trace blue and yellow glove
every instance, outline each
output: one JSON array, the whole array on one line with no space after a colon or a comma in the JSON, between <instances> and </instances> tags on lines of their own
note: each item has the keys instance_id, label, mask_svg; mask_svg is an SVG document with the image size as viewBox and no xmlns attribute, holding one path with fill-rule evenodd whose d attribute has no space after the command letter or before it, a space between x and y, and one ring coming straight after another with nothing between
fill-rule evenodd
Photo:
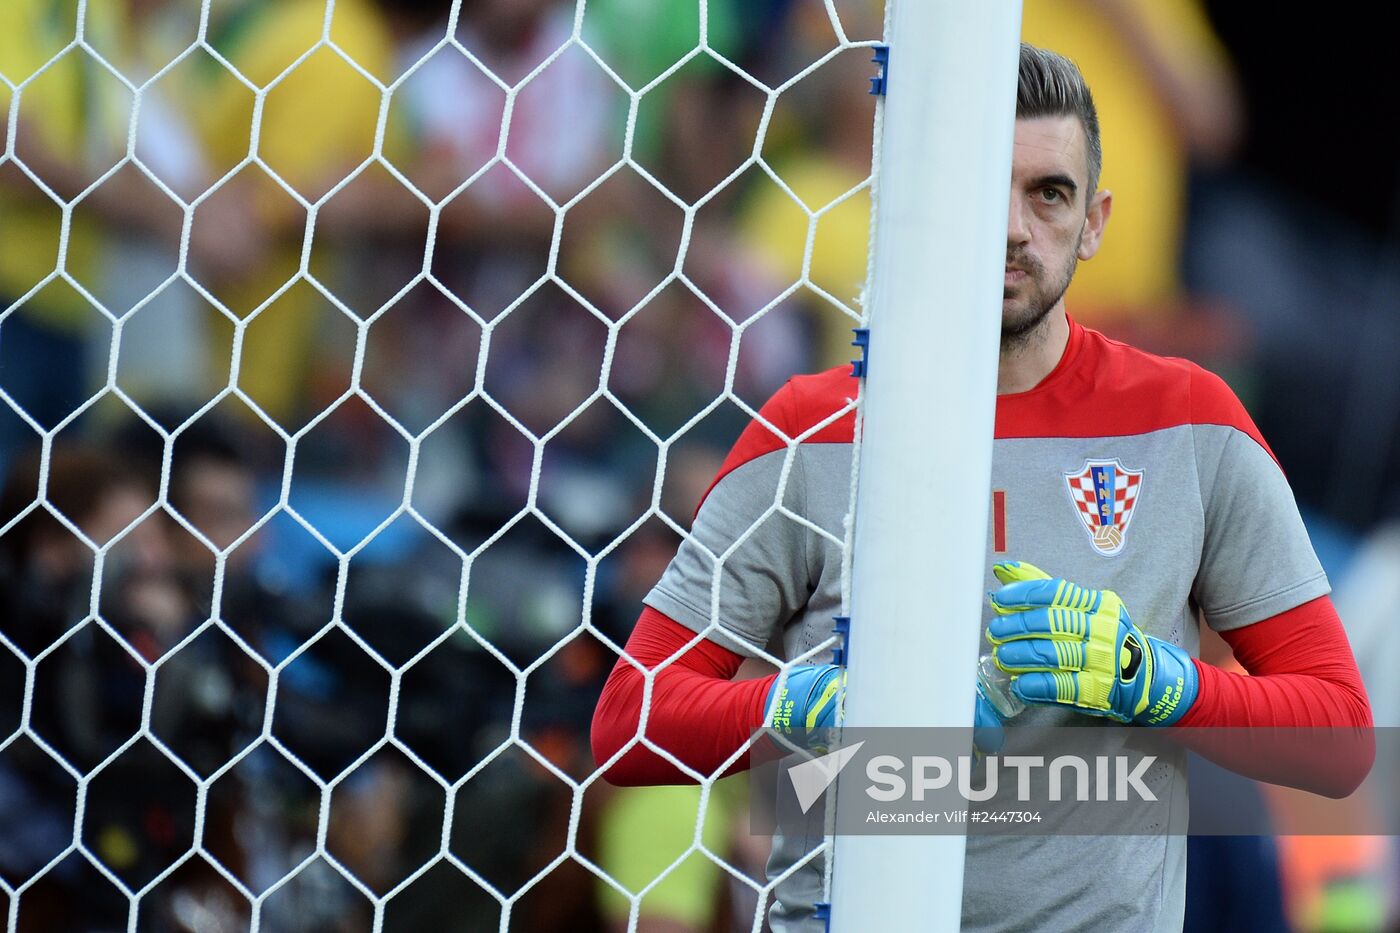
<instances>
[{"instance_id":1,"label":"blue and yellow glove","mask_svg":"<svg viewBox=\"0 0 1400 933\"><path fill-rule=\"evenodd\" d=\"M1029 564L1011 561L994 564L993 573L1004 586L989 597L996 615L986 632L998 667L1016 676L1011 689L1028 703L1068 705L1086 713L1142 725L1170 725L1182 717L1197 698L1198 676L1193 661L1184 649L1145 634L1133 622L1119 596L1112 591L1087 589L1049 575Z\"/></svg>"},{"instance_id":2,"label":"blue and yellow glove","mask_svg":"<svg viewBox=\"0 0 1400 933\"><path fill-rule=\"evenodd\" d=\"M847 671L838 665L807 665L791 667L784 685L779 677L769 690L765 703L769 715L764 726L790 736L794 730L815 730L835 728L844 699ZM978 751L988 754L999 750L1004 741L1003 720L977 687L974 723L974 741Z\"/></svg>"},{"instance_id":3,"label":"blue and yellow glove","mask_svg":"<svg viewBox=\"0 0 1400 933\"><path fill-rule=\"evenodd\" d=\"M794 730L811 730L835 728L844 693L847 673L843 667L833 664L823 665L803 665L789 668L785 683L780 675L769 691L764 705L769 714L764 726L789 736Z\"/></svg>"}]
</instances>

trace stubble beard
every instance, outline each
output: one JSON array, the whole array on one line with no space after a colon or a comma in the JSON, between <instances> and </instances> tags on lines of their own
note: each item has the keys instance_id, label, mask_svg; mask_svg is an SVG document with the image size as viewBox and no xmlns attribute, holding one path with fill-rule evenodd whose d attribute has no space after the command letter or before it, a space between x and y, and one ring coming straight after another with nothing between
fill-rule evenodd
<instances>
[{"instance_id":1,"label":"stubble beard","mask_svg":"<svg viewBox=\"0 0 1400 933\"><path fill-rule=\"evenodd\" d=\"M1066 293L1077 266L1077 250L1072 252L1061 274L1048 282L1045 267L1031 256L1020 253L1008 252L1006 264L1019 267L1027 273L1025 284L1019 289L1004 289L1004 302L1016 298L1016 292L1029 288L1026 307L1008 315L1004 304L1001 331L1001 354L1014 353L1032 344L1044 336L1046 319Z\"/></svg>"}]
</instances>

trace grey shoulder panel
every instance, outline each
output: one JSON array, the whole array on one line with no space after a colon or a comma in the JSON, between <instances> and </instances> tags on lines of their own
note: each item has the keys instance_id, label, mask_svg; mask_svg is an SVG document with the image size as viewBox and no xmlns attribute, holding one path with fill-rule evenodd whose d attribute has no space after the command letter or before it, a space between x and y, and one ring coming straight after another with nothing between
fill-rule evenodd
<instances>
[{"instance_id":1,"label":"grey shoulder panel","mask_svg":"<svg viewBox=\"0 0 1400 933\"><path fill-rule=\"evenodd\" d=\"M1248 435L1230 426L1196 425L1193 430L1205 523L1201 563L1193 592L1209 624L1219 632L1235 629L1266 619L1330 592L1330 586L1314 552L1287 480L1269 453Z\"/></svg>"},{"instance_id":2,"label":"grey shoulder panel","mask_svg":"<svg viewBox=\"0 0 1400 933\"><path fill-rule=\"evenodd\" d=\"M804 606L810 597L806 528L776 508L781 505L799 515L805 514L803 490L796 464L785 472L789 452L785 449L760 456L726 474L706 498L690 531L660 580L646 598L644 603L732 650L751 655L770 642L783 623Z\"/></svg>"}]
</instances>

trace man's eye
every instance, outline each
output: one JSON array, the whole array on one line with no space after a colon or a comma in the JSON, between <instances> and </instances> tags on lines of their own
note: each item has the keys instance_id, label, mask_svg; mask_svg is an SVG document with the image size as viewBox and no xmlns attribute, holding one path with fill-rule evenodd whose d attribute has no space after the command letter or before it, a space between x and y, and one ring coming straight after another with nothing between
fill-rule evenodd
<instances>
[{"instance_id":1,"label":"man's eye","mask_svg":"<svg viewBox=\"0 0 1400 933\"><path fill-rule=\"evenodd\" d=\"M1053 188L1043 188L1040 193L1043 201L1047 203L1055 203L1062 200L1061 192L1057 189Z\"/></svg>"}]
</instances>

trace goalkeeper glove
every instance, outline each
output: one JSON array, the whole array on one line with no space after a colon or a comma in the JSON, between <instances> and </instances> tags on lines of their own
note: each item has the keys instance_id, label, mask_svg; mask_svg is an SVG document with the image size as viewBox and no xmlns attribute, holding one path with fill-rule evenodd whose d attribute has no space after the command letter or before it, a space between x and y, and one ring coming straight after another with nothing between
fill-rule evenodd
<instances>
[{"instance_id":1,"label":"goalkeeper glove","mask_svg":"<svg viewBox=\"0 0 1400 933\"><path fill-rule=\"evenodd\" d=\"M998 667L1016 676L1011 689L1028 703L1070 705L1088 714L1108 717L1120 722L1147 725L1169 725L1180 719L1195 701L1199 680L1193 661L1184 649L1145 634L1132 620L1120 597L1112 591L1088 589L1049 575L1029 564L1011 561L995 564L992 572L1005 585L989 597L996 615L986 632Z\"/></svg>"},{"instance_id":2,"label":"goalkeeper glove","mask_svg":"<svg viewBox=\"0 0 1400 933\"><path fill-rule=\"evenodd\" d=\"M798 730L826 729L835 727L844 694L846 671L837 664L822 665L806 665L789 668L785 681L780 675L770 688L765 703L767 714L766 727L786 735Z\"/></svg>"},{"instance_id":3,"label":"goalkeeper glove","mask_svg":"<svg viewBox=\"0 0 1400 933\"><path fill-rule=\"evenodd\" d=\"M835 728L843 702L847 672L839 665L808 665L789 668L785 684L781 678L775 680L767 695L765 706L767 711L766 727L786 735L792 734L793 730L815 730ZM980 685L977 689L974 723L974 741L978 751L989 754L999 750L1004 741L1003 720L983 694Z\"/></svg>"}]
</instances>

